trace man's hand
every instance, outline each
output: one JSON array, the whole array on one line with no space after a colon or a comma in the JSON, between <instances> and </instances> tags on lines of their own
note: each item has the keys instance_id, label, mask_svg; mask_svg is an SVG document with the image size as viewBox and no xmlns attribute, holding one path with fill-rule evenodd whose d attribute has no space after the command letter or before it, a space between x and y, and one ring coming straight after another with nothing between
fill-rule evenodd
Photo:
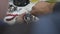
<instances>
[{"instance_id":1,"label":"man's hand","mask_svg":"<svg viewBox=\"0 0 60 34\"><path fill-rule=\"evenodd\" d=\"M52 8L54 4L51 4L47 2L41 1L43 2L39 2L34 6L32 8L31 14L36 15L46 14L51 12L52 10Z\"/></svg>"},{"instance_id":2,"label":"man's hand","mask_svg":"<svg viewBox=\"0 0 60 34\"><path fill-rule=\"evenodd\" d=\"M25 19L23 19L25 14L27 13L22 13L24 14L19 15L16 20L18 21L16 22L22 22L23 24L24 20Z\"/></svg>"}]
</instances>

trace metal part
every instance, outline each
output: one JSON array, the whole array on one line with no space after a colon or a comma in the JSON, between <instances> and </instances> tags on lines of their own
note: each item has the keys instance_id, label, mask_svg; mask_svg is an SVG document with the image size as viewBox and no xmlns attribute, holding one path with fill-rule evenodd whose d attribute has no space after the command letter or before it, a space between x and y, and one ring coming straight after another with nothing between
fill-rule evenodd
<instances>
[{"instance_id":1,"label":"metal part","mask_svg":"<svg viewBox=\"0 0 60 34\"><path fill-rule=\"evenodd\" d=\"M29 13L24 16L24 21L28 24L38 20L37 17L33 16L33 15Z\"/></svg>"},{"instance_id":2,"label":"metal part","mask_svg":"<svg viewBox=\"0 0 60 34\"><path fill-rule=\"evenodd\" d=\"M17 7L13 6L14 5L9 5L8 11L11 12L13 12L17 10Z\"/></svg>"}]
</instances>

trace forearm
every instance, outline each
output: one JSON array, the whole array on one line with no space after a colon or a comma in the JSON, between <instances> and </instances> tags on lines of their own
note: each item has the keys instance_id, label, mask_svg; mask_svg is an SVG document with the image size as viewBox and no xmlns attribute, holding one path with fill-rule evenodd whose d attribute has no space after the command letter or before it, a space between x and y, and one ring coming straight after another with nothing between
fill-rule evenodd
<instances>
[{"instance_id":1,"label":"forearm","mask_svg":"<svg viewBox=\"0 0 60 34\"><path fill-rule=\"evenodd\" d=\"M39 2L34 6L33 7L31 13L31 14L35 15L46 14L51 12L52 10L53 12L53 8L55 4L55 3L52 4L44 1L43 2Z\"/></svg>"}]
</instances>

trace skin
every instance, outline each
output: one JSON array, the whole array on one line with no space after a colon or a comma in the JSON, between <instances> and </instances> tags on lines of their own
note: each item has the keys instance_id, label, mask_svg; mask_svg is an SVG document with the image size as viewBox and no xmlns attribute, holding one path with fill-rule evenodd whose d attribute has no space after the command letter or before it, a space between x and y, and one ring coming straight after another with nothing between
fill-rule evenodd
<instances>
[{"instance_id":1,"label":"skin","mask_svg":"<svg viewBox=\"0 0 60 34\"><path fill-rule=\"evenodd\" d=\"M0 19L3 19L6 15L6 13L8 9L8 0L0 0Z\"/></svg>"},{"instance_id":2,"label":"skin","mask_svg":"<svg viewBox=\"0 0 60 34\"><path fill-rule=\"evenodd\" d=\"M34 6L32 7L31 14L36 16L37 15L41 15L49 13L52 13L53 9L53 7L55 4L54 2L53 4L46 2L39 2ZM19 20L23 21L23 17L25 13L21 15L16 19Z\"/></svg>"},{"instance_id":3,"label":"skin","mask_svg":"<svg viewBox=\"0 0 60 34\"><path fill-rule=\"evenodd\" d=\"M22 22L23 24L24 20L25 19L23 19L25 14L27 13L22 13L24 14L19 15L16 20L18 21L16 22Z\"/></svg>"},{"instance_id":4,"label":"skin","mask_svg":"<svg viewBox=\"0 0 60 34\"><path fill-rule=\"evenodd\" d=\"M45 2L41 1L43 2L39 2L34 6L32 8L31 14L36 15L40 15L50 13L52 13L53 9L53 7L55 4L56 3L50 4L52 3Z\"/></svg>"}]
</instances>

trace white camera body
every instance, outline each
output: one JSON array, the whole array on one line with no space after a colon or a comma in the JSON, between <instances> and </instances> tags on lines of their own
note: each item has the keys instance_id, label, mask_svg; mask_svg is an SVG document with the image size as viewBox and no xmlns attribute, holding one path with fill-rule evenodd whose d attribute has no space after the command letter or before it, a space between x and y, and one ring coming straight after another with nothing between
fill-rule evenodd
<instances>
[{"instance_id":1,"label":"white camera body","mask_svg":"<svg viewBox=\"0 0 60 34\"><path fill-rule=\"evenodd\" d=\"M13 5L13 7L17 7L15 11L11 12L10 13L8 9L7 15L4 19L5 23L9 24L12 25L10 24L15 24L16 20L16 18L20 15L24 13L27 13L33 9L31 8L35 5L32 3L31 3L24 7L18 7L13 4L14 3L10 3L8 4ZM9 19L11 20L6 20ZM15 8L13 8L13 9L14 9Z\"/></svg>"}]
</instances>

